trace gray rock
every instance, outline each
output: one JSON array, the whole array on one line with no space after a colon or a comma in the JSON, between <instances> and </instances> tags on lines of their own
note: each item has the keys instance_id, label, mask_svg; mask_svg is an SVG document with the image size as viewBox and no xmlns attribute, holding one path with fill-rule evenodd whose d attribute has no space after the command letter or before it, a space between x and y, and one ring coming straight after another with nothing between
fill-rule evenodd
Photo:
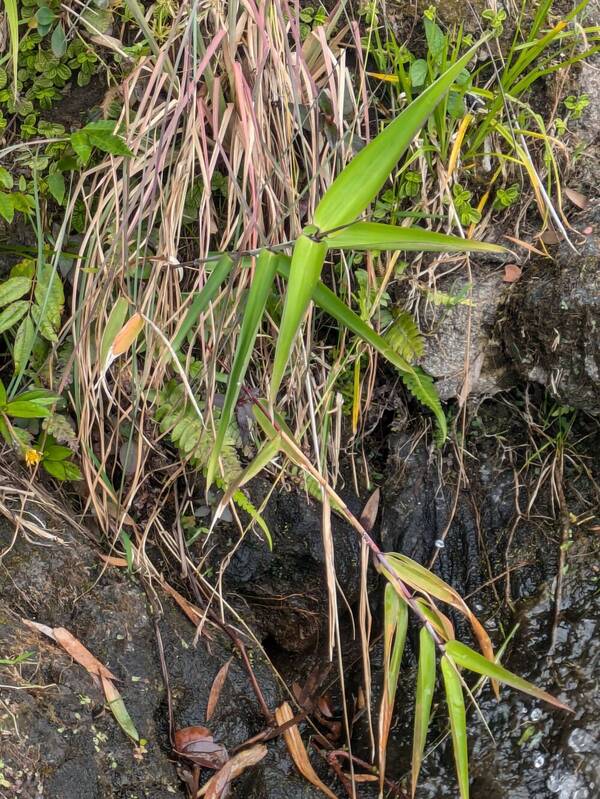
<instances>
[{"instance_id":1,"label":"gray rock","mask_svg":"<svg viewBox=\"0 0 600 799\"><path fill-rule=\"evenodd\" d=\"M502 301L506 286L502 281L502 271L496 263L490 263L472 266L471 290L469 295L469 281L462 273L460 277L450 276L436 283L436 290L453 296L464 295L464 301L452 306L436 305L427 300L424 316L427 333L425 339L425 353L419 364L434 378L441 398L445 400L458 396L463 392L473 395L493 394L506 386L506 370L505 359L493 335L497 309ZM468 362L468 374L464 373Z\"/></svg>"},{"instance_id":2,"label":"gray rock","mask_svg":"<svg viewBox=\"0 0 600 799\"><path fill-rule=\"evenodd\" d=\"M557 249L554 261L546 259L533 263L524 273L520 281L513 286L499 327L507 355L521 377L543 384L560 402L595 414L600 413L600 204L596 204L577 220L577 228L581 230L591 227L593 232L587 236L576 254L563 242Z\"/></svg>"}]
</instances>

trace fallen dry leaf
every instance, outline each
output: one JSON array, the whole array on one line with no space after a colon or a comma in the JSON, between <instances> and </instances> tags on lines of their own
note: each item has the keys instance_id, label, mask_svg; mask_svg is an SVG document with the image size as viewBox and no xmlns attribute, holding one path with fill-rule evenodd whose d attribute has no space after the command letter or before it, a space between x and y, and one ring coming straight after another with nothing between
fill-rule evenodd
<instances>
[{"instance_id":1,"label":"fallen dry leaf","mask_svg":"<svg viewBox=\"0 0 600 799\"><path fill-rule=\"evenodd\" d=\"M583 210L588 206L589 202L588 198L579 192L575 190L568 188L564 188L564 193L568 198L571 202L579 208Z\"/></svg>"},{"instance_id":2,"label":"fallen dry leaf","mask_svg":"<svg viewBox=\"0 0 600 799\"><path fill-rule=\"evenodd\" d=\"M255 765L263 759L267 753L267 747L263 744L257 744L234 755L228 762L224 768L228 767L228 778L230 782L238 777L248 768ZM202 797L206 796L207 799L212 795L207 792L211 789L211 784L218 779L220 772L218 772L204 785L198 793L198 797Z\"/></svg>"},{"instance_id":3,"label":"fallen dry leaf","mask_svg":"<svg viewBox=\"0 0 600 799\"><path fill-rule=\"evenodd\" d=\"M377 782L379 778L375 775L367 774L360 774L354 773L354 775L349 774L348 772L343 775L349 780L354 780L354 782L358 783Z\"/></svg>"},{"instance_id":4,"label":"fallen dry leaf","mask_svg":"<svg viewBox=\"0 0 600 799\"><path fill-rule=\"evenodd\" d=\"M561 238L556 231L551 228L547 228L539 237L541 241L548 245L555 245L561 242Z\"/></svg>"},{"instance_id":5,"label":"fallen dry leaf","mask_svg":"<svg viewBox=\"0 0 600 799\"><path fill-rule=\"evenodd\" d=\"M72 658L85 668L91 674L113 680L118 679L96 658L90 653L84 645L69 632L66 628L59 627L53 629L55 639L65 650Z\"/></svg>"},{"instance_id":6,"label":"fallen dry leaf","mask_svg":"<svg viewBox=\"0 0 600 799\"><path fill-rule=\"evenodd\" d=\"M284 739L292 760L302 775L315 787L331 799L338 799L335 795L320 779L314 770L310 762L299 731L297 725L293 725L283 732ZM291 708L286 701L280 707L275 710L275 717L278 725L282 725L293 719L294 715Z\"/></svg>"},{"instance_id":7,"label":"fallen dry leaf","mask_svg":"<svg viewBox=\"0 0 600 799\"><path fill-rule=\"evenodd\" d=\"M120 567L120 568L128 566L128 561L124 558L100 554L100 558L109 566Z\"/></svg>"},{"instance_id":8,"label":"fallen dry leaf","mask_svg":"<svg viewBox=\"0 0 600 799\"><path fill-rule=\"evenodd\" d=\"M210 786L207 782L207 789L205 794L206 799L224 799L229 793L231 778L231 764L229 760L210 780Z\"/></svg>"},{"instance_id":9,"label":"fallen dry leaf","mask_svg":"<svg viewBox=\"0 0 600 799\"><path fill-rule=\"evenodd\" d=\"M229 759L227 751L223 745L215 742L211 733L207 728L200 726L192 726L177 730L174 735L175 751L187 760L202 767L217 770L221 769Z\"/></svg>"},{"instance_id":10,"label":"fallen dry leaf","mask_svg":"<svg viewBox=\"0 0 600 799\"><path fill-rule=\"evenodd\" d=\"M85 668L88 672L94 676L99 676L111 680L118 679L100 661L91 654L88 649L66 629L61 627L51 628L45 625L22 618L23 623L27 626L46 635L56 642L60 644L67 653L77 662Z\"/></svg>"},{"instance_id":11,"label":"fallen dry leaf","mask_svg":"<svg viewBox=\"0 0 600 799\"><path fill-rule=\"evenodd\" d=\"M547 253L537 248L531 244L514 237L505 234L504 238L525 249L531 252L546 258L549 257Z\"/></svg>"},{"instance_id":12,"label":"fallen dry leaf","mask_svg":"<svg viewBox=\"0 0 600 799\"><path fill-rule=\"evenodd\" d=\"M232 659L230 658L219 670L212 684L207 703L206 720L209 721L213 714L219 699Z\"/></svg>"},{"instance_id":13,"label":"fallen dry leaf","mask_svg":"<svg viewBox=\"0 0 600 799\"><path fill-rule=\"evenodd\" d=\"M520 278L522 274L522 269L518 265L510 263L505 265L504 270L503 282L508 283L512 283L517 282Z\"/></svg>"}]
</instances>

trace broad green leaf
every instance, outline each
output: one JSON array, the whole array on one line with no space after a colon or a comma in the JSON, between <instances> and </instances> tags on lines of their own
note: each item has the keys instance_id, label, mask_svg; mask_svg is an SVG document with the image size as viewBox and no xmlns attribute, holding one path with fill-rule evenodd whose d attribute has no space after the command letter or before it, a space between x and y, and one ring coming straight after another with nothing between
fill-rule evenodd
<instances>
[{"instance_id":1,"label":"broad green leaf","mask_svg":"<svg viewBox=\"0 0 600 799\"><path fill-rule=\"evenodd\" d=\"M329 248L357 250L394 250L428 252L469 252L478 251L502 253L507 251L498 245L431 231L418 227L404 227L373 222L355 222L329 235L325 236L323 240Z\"/></svg>"},{"instance_id":2,"label":"broad green leaf","mask_svg":"<svg viewBox=\"0 0 600 799\"><path fill-rule=\"evenodd\" d=\"M35 299L40 308L40 312L50 323L52 327L56 330L60 327L61 319L64 306L64 291L62 281L57 271L50 265L46 265L40 272L35 285L34 294Z\"/></svg>"},{"instance_id":3,"label":"broad green leaf","mask_svg":"<svg viewBox=\"0 0 600 799\"><path fill-rule=\"evenodd\" d=\"M51 48L53 53L57 58L61 58L65 54L67 46L67 41L62 22L59 22L55 27L51 39Z\"/></svg>"},{"instance_id":4,"label":"broad green leaf","mask_svg":"<svg viewBox=\"0 0 600 799\"><path fill-rule=\"evenodd\" d=\"M399 370L410 391L436 415L441 440L445 440L447 433L447 423L432 380L420 370L413 366L404 358L378 333L341 300L337 295L319 281L313 290L312 299L319 307L371 346ZM285 278L289 278L290 271L289 258L282 257L278 263L278 271Z\"/></svg>"},{"instance_id":5,"label":"broad green leaf","mask_svg":"<svg viewBox=\"0 0 600 799\"><path fill-rule=\"evenodd\" d=\"M10 172L4 167L0 167L0 187L8 190L12 189L14 182L13 178Z\"/></svg>"},{"instance_id":6,"label":"broad green leaf","mask_svg":"<svg viewBox=\"0 0 600 799\"><path fill-rule=\"evenodd\" d=\"M22 321L16 333L13 350L13 359L15 367L15 371L18 375L25 369L29 361L35 340L35 328L31 316L27 315Z\"/></svg>"},{"instance_id":7,"label":"broad green leaf","mask_svg":"<svg viewBox=\"0 0 600 799\"><path fill-rule=\"evenodd\" d=\"M417 59L410 64L409 75L410 81L412 86L417 88L423 85L427 76L428 69L427 62L422 59Z\"/></svg>"},{"instance_id":8,"label":"broad green leaf","mask_svg":"<svg viewBox=\"0 0 600 799\"><path fill-rule=\"evenodd\" d=\"M455 764L461 799L469 799L469 778L468 755L465 706L461 682L455 666L450 661L445 654L441 660L441 666L446 696L453 746Z\"/></svg>"},{"instance_id":9,"label":"broad green leaf","mask_svg":"<svg viewBox=\"0 0 600 799\"><path fill-rule=\"evenodd\" d=\"M46 389L40 389L33 389L20 393L15 399L22 401L35 402L36 404L49 407L55 404L61 400L61 396Z\"/></svg>"},{"instance_id":10,"label":"broad green leaf","mask_svg":"<svg viewBox=\"0 0 600 799\"><path fill-rule=\"evenodd\" d=\"M13 400L6 405L4 412L9 416L15 418L45 418L51 415L50 410L44 406L31 401L19 400Z\"/></svg>"},{"instance_id":11,"label":"broad green leaf","mask_svg":"<svg viewBox=\"0 0 600 799\"><path fill-rule=\"evenodd\" d=\"M318 283L327 250L327 245L315 241L303 234L297 240L294 246L284 307L275 353L271 380L270 399L274 402L289 360L296 335L312 298L312 294Z\"/></svg>"},{"instance_id":12,"label":"broad green leaf","mask_svg":"<svg viewBox=\"0 0 600 799\"><path fill-rule=\"evenodd\" d=\"M112 306L106 325L102 333L99 356L100 354L99 362L100 368L104 368L111 347L117 335L124 325L129 306L127 299L123 297L119 297Z\"/></svg>"},{"instance_id":13,"label":"broad green leaf","mask_svg":"<svg viewBox=\"0 0 600 799\"><path fill-rule=\"evenodd\" d=\"M118 156L129 157L134 155L125 142L121 137L111 133L105 132L89 132L88 137L91 144L100 150L109 154Z\"/></svg>"},{"instance_id":14,"label":"broad green leaf","mask_svg":"<svg viewBox=\"0 0 600 799\"><path fill-rule=\"evenodd\" d=\"M65 194L65 180L63 174L60 172L54 172L48 176L47 180L48 188L51 194L57 202L58 204L62 204Z\"/></svg>"},{"instance_id":15,"label":"broad green leaf","mask_svg":"<svg viewBox=\"0 0 600 799\"><path fill-rule=\"evenodd\" d=\"M415 589L449 604L467 617L470 623L485 656L490 662L494 663L494 651L488 634L457 591L450 586L422 565L404 555L393 553L386 554L389 563L393 566L401 580L402 580ZM496 693L497 686L493 685Z\"/></svg>"},{"instance_id":16,"label":"broad green leaf","mask_svg":"<svg viewBox=\"0 0 600 799\"><path fill-rule=\"evenodd\" d=\"M70 136L70 142L73 149L85 166L88 162L92 152L92 147L88 135L81 130L73 132Z\"/></svg>"},{"instance_id":17,"label":"broad green leaf","mask_svg":"<svg viewBox=\"0 0 600 799\"><path fill-rule=\"evenodd\" d=\"M3 409L6 404L7 400L7 395L6 390L4 384L2 380L0 380L0 409Z\"/></svg>"},{"instance_id":18,"label":"broad green leaf","mask_svg":"<svg viewBox=\"0 0 600 799\"><path fill-rule=\"evenodd\" d=\"M313 220L320 230L327 231L352 222L367 208L385 183L396 164L420 129L451 87L455 80L474 56L482 42L478 42L471 48L391 122L379 135L358 153L335 180L326 192L317 207Z\"/></svg>"},{"instance_id":19,"label":"broad green leaf","mask_svg":"<svg viewBox=\"0 0 600 799\"><path fill-rule=\"evenodd\" d=\"M0 284L0 306L6 305L19 299L30 291L32 283L31 279L26 277L12 277Z\"/></svg>"},{"instance_id":20,"label":"broad green leaf","mask_svg":"<svg viewBox=\"0 0 600 799\"><path fill-rule=\"evenodd\" d=\"M36 325L42 337L52 343L58 343L58 337L46 314L43 313L41 308L35 303L31 308L31 314Z\"/></svg>"},{"instance_id":21,"label":"broad green leaf","mask_svg":"<svg viewBox=\"0 0 600 799\"><path fill-rule=\"evenodd\" d=\"M54 444L47 446L44 450L44 458L50 461L63 461L70 457L73 453L70 448Z\"/></svg>"},{"instance_id":22,"label":"broad green leaf","mask_svg":"<svg viewBox=\"0 0 600 799\"><path fill-rule=\"evenodd\" d=\"M245 374L253 351L254 345L269 294L271 292L280 256L266 249L261 251L256 263L254 274L243 313L242 323L237 342L236 350L228 381L215 442L207 467L206 487L211 485L217 470L218 460L240 391Z\"/></svg>"},{"instance_id":23,"label":"broad green leaf","mask_svg":"<svg viewBox=\"0 0 600 799\"><path fill-rule=\"evenodd\" d=\"M181 326L177 332L172 342L173 350L178 351L192 328L197 322L200 316L206 309L217 294L222 284L230 273L234 263L232 259L227 255L223 255L216 263L201 291L197 293L193 300Z\"/></svg>"},{"instance_id":24,"label":"broad green leaf","mask_svg":"<svg viewBox=\"0 0 600 799\"><path fill-rule=\"evenodd\" d=\"M0 191L0 216L6 220L9 224L13 221L15 209L14 204L13 195Z\"/></svg>"},{"instance_id":25,"label":"broad green leaf","mask_svg":"<svg viewBox=\"0 0 600 799\"><path fill-rule=\"evenodd\" d=\"M420 633L420 644L416 692L412 758L411 793L414 798L426 742L435 683L436 669L436 659L435 642L426 627L422 627Z\"/></svg>"},{"instance_id":26,"label":"broad green leaf","mask_svg":"<svg viewBox=\"0 0 600 799\"><path fill-rule=\"evenodd\" d=\"M569 707L541 689L514 674L495 662L491 662L474 650L459 641L449 641L446 645L446 651L458 665L475 673L485 676L549 703L564 710L571 712Z\"/></svg>"},{"instance_id":27,"label":"broad green leaf","mask_svg":"<svg viewBox=\"0 0 600 799\"><path fill-rule=\"evenodd\" d=\"M406 601L399 595L391 584L387 583L385 588L384 599L384 681L379 716L378 756L380 779L380 791L383 790L385 774L387 744L391 723L402 658L404 650L408 625L408 609Z\"/></svg>"},{"instance_id":28,"label":"broad green leaf","mask_svg":"<svg viewBox=\"0 0 600 799\"><path fill-rule=\"evenodd\" d=\"M74 480L78 480L83 479L83 475L77 465L69 461L63 460L59 461L55 460L50 460L42 459L42 466L48 474L61 481Z\"/></svg>"},{"instance_id":29,"label":"broad green leaf","mask_svg":"<svg viewBox=\"0 0 600 799\"><path fill-rule=\"evenodd\" d=\"M38 25L45 27L51 24L55 20L55 15L49 7L45 6L41 6L38 10L35 15Z\"/></svg>"},{"instance_id":30,"label":"broad green leaf","mask_svg":"<svg viewBox=\"0 0 600 799\"><path fill-rule=\"evenodd\" d=\"M25 300L21 300L12 303L0 313L0 333L2 333L14 326L26 313L30 305L29 301Z\"/></svg>"},{"instance_id":31,"label":"broad green leaf","mask_svg":"<svg viewBox=\"0 0 600 799\"><path fill-rule=\"evenodd\" d=\"M7 423L5 419L0 416L0 435L8 445L14 445L14 441Z\"/></svg>"}]
</instances>

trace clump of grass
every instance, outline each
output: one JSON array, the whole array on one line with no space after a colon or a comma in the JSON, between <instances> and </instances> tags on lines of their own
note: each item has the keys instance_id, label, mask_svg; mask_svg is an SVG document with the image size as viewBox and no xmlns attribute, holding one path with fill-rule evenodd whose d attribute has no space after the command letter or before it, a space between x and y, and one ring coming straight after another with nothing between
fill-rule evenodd
<instances>
[{"instance_id":1,"label":"clump of grass","mask_svg":"<svg viewBox=\"0 0 600 799\"><path fill-rule=\"evenodd\" d=\"M216 482L223 493L207 541L223 508L233 500L270 543L260 511L244 496L243 487L264 468L301 470L311 493L323 501L323 535L330 604L330 653L338 640L331 512L341 514L355 529L386 582L384 620L385 684L379 720L379 764L383 790L385 753L410 610L421 625L412 773L414 794L425 746L438 656L444 685L461 796L469 795L463 669L560 705L552 697L508 672L498 662L487 633L458 594L427 570L399 554L381 552L335 491L341 442L342 408L335 394L350 374L353 433L365 412L378 357L395 368L408 390L435 416L439 443L447 436L447 420L431 379L414 362L422 350L420 330L407 311L382 323L381 307L391 281L399 273L398 252L463 257L472 252L503 253L501 246L482 242L489 189L478 200L469 187L469 161L496 158L494 183L509 162L524 166L544 217L555 213L530 156L524 123L535 118L529 107L519 116L528 87L555 67L538 63L554 42L568 40L564 24L541 34L550 3L543 2L524 43L514 43L502 70L490 59L474 68L473 57L498 35L501 19L493 17L483 40L474 44L460 31L452 41L429 12L425 19L427 58L418 59L379 39L379 28L369 29L387 85L398 86L392 122L380 126L373 118L364 71L351 75L340 42L357 32L343 25L327 38L336 20L298 20L279 4L216 6L182 2L169 28L170 13L148 15L136 1L128 0L127 48L117 37L99 35L117 59L136 52L131 72L118 91L124 103L104 102L102 116L74 133L56 135L62 158L76 159L71 180L52 180L51 196L65 207L58 229L47 239L34 164L30 209L37 237L36 279L65 272L69 315L48 316L49 285L42 301L33 293L23 333L11 348L18 375L0 408L7 416L21 381L40 381L41 363L47 370L48 395L55 403L69 383L90 507L107 535L140 558L150 536L191 568L185 542L167 529L162 507L182 478L191 482L189 496L199 489L191 466L204 473L203 489ZM437 605L446 603L468 618L483 655L455 640L453 627ZM133 520L140 494L156 476L152 508ZM497 191L493 206L509 208L518 200L510 183ZM50 368L67 349L68 366L58 380ZM483 98L485 113L472 115L465 103L470 97ZM363 596L360 629L368 630L368 603ZM335 329L333 348L320 328L329 325ZM45 336L48 345L36 361L34 350ZM579 52L564 61L567 66L585 56ZM361 267L362 286L353 269Z\"/></svg>"}]
</instances>

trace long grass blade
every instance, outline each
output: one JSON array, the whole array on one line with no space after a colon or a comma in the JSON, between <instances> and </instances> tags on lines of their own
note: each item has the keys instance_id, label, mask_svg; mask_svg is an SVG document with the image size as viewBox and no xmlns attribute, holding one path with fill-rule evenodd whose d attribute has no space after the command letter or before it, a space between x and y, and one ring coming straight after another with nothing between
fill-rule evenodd
<instances>
[{"instance_id":1,"label":"long grass blade","mask_svg":"<svg viewBox=\"0 0 600 799\"><path fill-rule=\"evenodd\" d=\"M407 387L419 400L435 414L440 438L443 442L447 435L447 422L432 380L421 370L413 366L404 358L380 335L354 312L332 291L319 281L313 289L312 299L319 307L356 335L371 346L399 370ZM278 272L288 279L290 271L289 258L281 258L278 263Z\"/></svg>"},{"instance_id":2,"label":"long grass blade","mask_svg":"<svg viewBox=\"0 0 600 799\"><path fill-rule=\"evenodd\" d=\"M454 664L444 655L441 660L441 666L446 696L453 746L455 764L461 799L469 799L469 775L465 704L460 677Z\"/></svg>"},{"instance_id":3,"label":"long grass blade","mask_svg":"<svg viewBox=\"0 0 600 799\"><path fill-rule=\"evenodd\" d=\"M179 350L189 332L217 294L222 284L226 279L231 271L234 261L227 255L223 255L216 263L203 287L194 298L186 315L172 342L173 350Z\"/></svg>"},{"instance_id":4,"label":"long grass blade","mask_svg":"<svg viewBox=\"0 0 600 799\"><path fill-rule=\"evenodd\" d=\"M429 252L472 252L476 251L501 253L507 251L504 247L494 244L431 231L418 227L404 227L372 222L356 222L326 236L323 240L329 248L357 250L395 250Z\"/></svg>"},{"instance_id":5,"label":"long grass blade","mask_svg":"<svg viewBox=\"0 0 600 799\"><path fill-rule=\"evenodd\" d=\"M480 646L489 663L493 663L495 658L492 644L487 633L458 592L425 567L406 556L395 553L387 553L386 557L391 566L395 569L401 580L413 588L423 593L427 596L432 596L450 605L467 617Z\"/></svg>"},{"instance_id":6,"label":"long grass blade","mask_svg":"<svg viewBox=\"0 0 600 799\"><path fill-rule=\"evenodd\" d=\"M485 676L549 703L561 709L572 712L569 707L551 695L527 681L519 677L495 662L491 662L477 652L461 642L454 640L446 643L446 651L458 665L475 673Z\"/></svg>"},{"instance_id":7,"label":"long grass blade","mask_svg":"<svg viewBox=\"0 0 600 799\"><path fill-rule=\"evenodd\" d=\"M256 264L255 272L249 292L237 344L220 418L216 439L207 467L207 488L212 484L216 471L219 457L240 391L243 379L249 363L268 296L273 284L278 260L281 256L266 249L261 251Z\"/></svg>"},{"instance_id":8,"label":"long grass blade","mask_svg":"<svg viewBox=\"0 0 600 799\"><path fill-rule=\"evenodd\" d=\"M380 784L380 796L383 796L386 760L387 743L391 724L401 662L405 645L408 622L408 610L406 602L398 595L392 584L386 583L384 602L384 681L379 717L378 756Z\"/></svg>"},{"instance_id":9,"label":"long grass blade","mask_svg":"<svg viewBox=\"0 0 600 799\"><path fill-rule=\"evenodd\" d=\"M13 95L16 100L17 97L18 58L19 48L18 15L18 7L17 0L5 0L4 4L5 6L10 44L10 55L12 66Z\"/></svg>"},{"instance_id":10,"label":"long grass blade","mask_svg":"<svg viewBox=\"0 0 600 799\"><path fill-rule=\"evenodd\" d=\"M303 234L295 243L291 264L285 302L274 359L271 381L270 399L273 404L279 388L290 356L295 337L312 298L313 292L319 280L327 249L325 244L317 242Z\"/></svg>"},{"instance_id":11,"label":"long grass blade","mask_svg":"<svg viewBox=\"0 0 600 799\"><path fill-rule=\"evenodd\" d=\"M353 222L367 207L382 187L398 161L422 126L449 90L457 77L473 57L484 39L472 47L392 121L378 136L359 152L338 176L326 192L318 205L314 215L314 223L320 230L325 231Z\"/></svg>"},{"instance_id":12,"label":"long grass blade","mask_svg":"<svg viewBox=\"0 0 600 799\"><path fill-rule=\"evenodd\" d=\"M431 708L435 684L436 670L436 659L435 642L426 627L422 627L420 633L420 640L419 657L416 692L411 775L411 794L414 798L423 756L429 724Z\"/></svg>"}]
</instances>

